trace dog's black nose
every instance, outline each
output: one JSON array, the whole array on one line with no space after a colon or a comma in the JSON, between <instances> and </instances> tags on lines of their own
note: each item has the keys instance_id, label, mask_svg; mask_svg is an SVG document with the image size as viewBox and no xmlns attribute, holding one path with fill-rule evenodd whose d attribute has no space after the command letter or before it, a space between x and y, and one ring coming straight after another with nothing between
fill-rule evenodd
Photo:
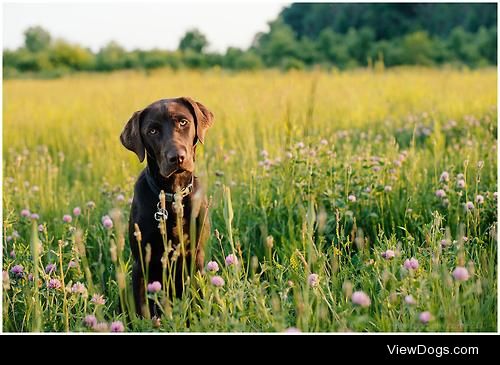
<instances>
[{"instance_id":1,"label":"dog's black nose","mask_svg":"<svg viewBox=\"0 0 500 365\"><path fill-rule=\"evenodd\" d=\"M175 153L169 154L168 159L169 163L174 164L182 164L185 159L185 153L183 152L173 152Z\"/></svg>"}]
</instances>

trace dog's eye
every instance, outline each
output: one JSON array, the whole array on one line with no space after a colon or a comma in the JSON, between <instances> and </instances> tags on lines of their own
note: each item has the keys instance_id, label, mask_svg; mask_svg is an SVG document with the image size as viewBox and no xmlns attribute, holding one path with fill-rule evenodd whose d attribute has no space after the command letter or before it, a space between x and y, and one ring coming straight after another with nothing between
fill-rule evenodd
<instances>
[{"instance_id":1,"label":"dog's eye","mask_svg":"<svg viewBox=\"0 0 500 365\"><path fill-rule=\"evenodd\" d=\"M148 130L148 134L151 135L156 135L158 132L158 130L154 128L152 128Z\"/></svg>"},{"instance_id":2,"label":"dog's eye","mask_svg":"<svg viewBox=\"0 0 500 365\"><path fill-rule=\"evenodd\" d=\"M183 119L179 121L179 125L182 126L186 126L189 122L187 119Z\"/></svg>"}]
</instances>

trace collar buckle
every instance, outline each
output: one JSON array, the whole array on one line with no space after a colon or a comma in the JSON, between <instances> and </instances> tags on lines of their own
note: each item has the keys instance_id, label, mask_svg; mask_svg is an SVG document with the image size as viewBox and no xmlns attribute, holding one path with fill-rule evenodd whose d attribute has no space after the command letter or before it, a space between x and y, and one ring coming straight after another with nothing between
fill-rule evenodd
<instances>
[{"instance_id":1,"label":"collar buckle","mask_svg":"<svg viewBox=\"0 0 500 365\"><path fill-rule=\"evenodd\" d=\"M191 182L184 188L176 193L164 193L166 202L171 202L175 204L175 200L176 196L179 196L181 201L185 197L189 195L193 190L194 175ZM159 198L160 200L157 204L157 210L154 214L154 219L159 222L163 220L165 222L168 218L168 213L167 209L163 209L161 205L161 194L163 191L162 189L159 194Z\"/></svg>"},{"instance_id":2,"label":"collar buckle","mask_svg":"<svg viewBox=\"0 0 500 365\"><path fill-rule=\"evenodd\" d=\"M159 201L157 204L157 212L155 212L154 217L155 220L159 222L162 220L166 221L168 218L168 212L166 209L162 209L161 207L161 203Z\"/></svg>"}]
</instances>

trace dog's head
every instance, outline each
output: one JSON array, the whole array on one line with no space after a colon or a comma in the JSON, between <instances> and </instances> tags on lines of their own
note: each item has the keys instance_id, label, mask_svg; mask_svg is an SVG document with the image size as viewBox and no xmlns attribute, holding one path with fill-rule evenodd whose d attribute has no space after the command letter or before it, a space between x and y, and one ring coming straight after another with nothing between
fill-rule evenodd
<instances>
[{"instance_id":1,"label":"dog's head","mask_svg":"<svg viewBox=\"0 0 500 365\"><path fill-rule=\"evenodd\" d=\"M192 172L194 169L195 147L198 141L203 143L207 129L213 125L213 114L203 105L188 97L182 97L171 99L163 99L155 102L144 109L135 112L127 123L120 137L122 144L128 149L136 153L140 161L144 160L146 152L158 165L160 173L165 179L176 173L186 171Z\"/></svg>"}]
</instances>

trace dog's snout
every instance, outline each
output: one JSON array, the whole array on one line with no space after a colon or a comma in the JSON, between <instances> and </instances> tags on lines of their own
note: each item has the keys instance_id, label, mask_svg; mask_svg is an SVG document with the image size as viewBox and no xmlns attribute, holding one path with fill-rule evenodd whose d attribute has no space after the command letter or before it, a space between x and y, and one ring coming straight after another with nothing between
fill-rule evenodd
<instances>
[{"instance_id":1,"label":"dog's snout","mask_svg":"<svg viewBox=\"0 0 500 365\"><path fill-rule=\"evenodd\" d=\"M173 151L168 153L167 158L169 162L169 163L174 164L179 164L179 165L183 163L186 157L186 155L184 151Z\"/></svg>"}]
</instances>

